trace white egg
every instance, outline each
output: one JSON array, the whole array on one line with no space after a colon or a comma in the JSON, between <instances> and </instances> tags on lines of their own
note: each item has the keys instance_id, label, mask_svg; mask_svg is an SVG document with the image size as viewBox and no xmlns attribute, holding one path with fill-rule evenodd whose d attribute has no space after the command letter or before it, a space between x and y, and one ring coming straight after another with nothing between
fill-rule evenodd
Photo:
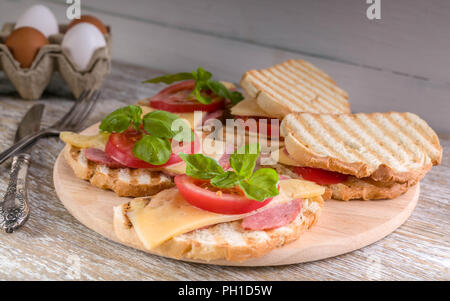
<instances>
[{"instance_id":1,"label":"white egg","mask_svg":"<svg viewBox=\"0 0 450 301\"><path fill-rule=\"evenodd\" d=\"M64 36L62 43L62 47L67 50L70 56L76 65L82 70L86 69L96 49L106 46L106 42L104 37L97 27L89 23L79 23L71 28Z\"/></svg>"},{"instance_id":2,"label":"white egg","mask_svg":"<svg viewBox=\"0 0 450 301\"><path fill-rule=\"evenodd\" d=\"M22 27L32 27L38 30L44 34L44 36L48 38L51 35L59 33L58 23L54 15L46 6L40 5L33 5L24 12L18 19L15 26L15 29Z\"/></svg>"}]
</instances>

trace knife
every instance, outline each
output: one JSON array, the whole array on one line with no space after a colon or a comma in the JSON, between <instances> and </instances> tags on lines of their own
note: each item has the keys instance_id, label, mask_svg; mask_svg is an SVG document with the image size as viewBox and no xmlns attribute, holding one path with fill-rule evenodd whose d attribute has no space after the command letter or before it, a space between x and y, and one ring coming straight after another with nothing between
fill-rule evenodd
<instances>
[{"instance_id":1,"label":"knife","mask_svg":"<svg viewBox=\"0 0 450 301\"><path fill-rule=\"evenodd\" d=\"M27 197L27 184L26 179L31 157L30 155L31 149L31 145L20 153L13 157L13 160L10 175L10 181L3 199L0 203L0 228L6 232L11 233L25 223L29 215L29 209ZM16 131L15 142L19 141L25 136L39 131L41 119L44 108L44 104L36 104L30 108L22 119Z\"/></svg>"}]
</instances>

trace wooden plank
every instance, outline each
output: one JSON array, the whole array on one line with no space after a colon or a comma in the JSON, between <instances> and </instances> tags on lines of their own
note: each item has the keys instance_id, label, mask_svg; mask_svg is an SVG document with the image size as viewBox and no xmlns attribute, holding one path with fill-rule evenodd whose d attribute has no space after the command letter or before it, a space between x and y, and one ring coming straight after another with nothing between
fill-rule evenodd
<instances>
[{"instance_id":1,"label":"wooden plank","mask_svg":"<svg viewBox=\"0 0 450 301\"><path fill-rule=\"evenodd\" d=\"M313 56L365 66L369 66L406 75L443 81L449 83L450 60L446 59L450 48L450 32L446 29L450 28L450 2L445 0L423 1L419 0L399 1L381 1L381 20L368 20L366 16L367 1L346 0L342 1L327 0L315 1L308 0L276 2L269 0L259 0L241 1L237 0L223 1L194 0L188 1L179 0L171 1L158 0L146 1L92 0L81 3L86 11L96 12L155 25L234 40L300 54ZM56 0L45 0L50 3L61 2ZM216 51L213 45L209 50Z\"/></svg>"},{"instance_id":2,"label":"wooden plank","mask_svg":"<svg viewBox=\"0 0 450 301\"><path fill-rule=\"evenodd\" d=\"M156 69L172 72L191 70L200 66L212 71L217 78L234 82L239 82L241 75L248 69L266 67L290 58L302 58L310 61L330 74L349 94L350 103L353 112L396 111L409 111L419 115L428 122L436 131L450 133L450 119L446 117L450 114L450 83L426 80L394 73L384 70L362 67L265 47L234 40L211 36L129 19L96 12L95 14L108 24L112 24L113 40L113 58L143 66L151 66ZM0 3L0 19L10 20L10 16L19 15L21 11L30 5L30 1L4 2ZM62 22L65 17L65 6L49 3L48 5ZM144 73L143 77L137 80L148 78Z\"/></svg>"},{"instance_id":3,"label":"wooden plank","mask_svg":"<svg viewBox=\"0 0 450 301\"><path fill-rule=\"evenodd\" d=\"M29 196L31 208L31 218L20 231L10 235L0 233L0 279L23 280L54 279L115 280L360 280L364 279L383 280L450 280L449 267L450 205L450 136L441 136L444 153L442 165L433 168L421 183L421 193L418 204L412 215L400 228L377 243L356 251L333 258L310 263L275 267L252 268L218 267L176 261L146 254L111 242L80 224L72 217L57 199L52 182L52 166L63 144L54 138L39 141L33 151L29 177ZM43 123L49 125L65 112L73 102L68 89L57 75L41 101L24 101L19 99L5 78L0 73L0 152L10 145L20 118L32 104L39 102L47 104ZM107 113L120 106L133 103L138 99L154 94L160 86L143 85L139 82L144 78L159 74L150 69L113 62L112 74L106 78L103 90L102 100L88 120L87 125L97 122ZM7 184L9 165L0 165L0 194L4 193Z\"/></svg>"}]
</instances>

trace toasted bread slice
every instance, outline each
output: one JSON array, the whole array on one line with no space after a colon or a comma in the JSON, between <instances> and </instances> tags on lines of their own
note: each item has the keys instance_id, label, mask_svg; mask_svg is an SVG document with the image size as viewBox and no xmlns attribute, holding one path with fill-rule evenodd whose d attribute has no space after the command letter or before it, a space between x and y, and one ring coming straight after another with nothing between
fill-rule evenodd
<instances>
[{"instance_id":1,"label":"toasted bread slice","mask_svg":"<svg viewBox=\"0 0 450 301\"><path fill-rule=\"evenodd\" d=\"M368 200L391 199L399 196L406 192L409 188L415 184L411 182L401 183L392 182L388 183L375 181L370 178L365 178L359 179L353 176L349 176L346 181L338 184L323 185L326 189L325 194L322 196L324 200L332 199L345 201L362 199L363 200ZM281 175L285 175L295 179L303 179L298 175L289 168L291 167L281 164L266 166L273 168Z\"/></svg>"},{"instance_id":2,"label":"toasted bread slice","mask_svg":"<svg viewBox=\"0 0 450 301\"><path fill-rule=\"evenodd\" d=\"M426 122L413 113L406 113L388 112L390 113L352 114L328 114L294 113L290 114L282 121L280 129L281 135L285 137L285 146L291 157L301 165L325 169L355 176L359 178L371 177L375 181L404 183L408 182L415 183L422 178L431 167L441 162L442 150L436 133L428 126Z\"/></svg>"},{"instance_id":3,"label":"toasted bread slice","mask_svg":"<svg viewBox=\"0 0 450 301\"><path fill-rule=\"evenodd\" d=\"M323 201L321 197L310 198L303 200L301 212L294 221L287 225L279 228L263 231L256 231L244 230L241 225L242 220L217 224L207 228L199 229L180 235L174 237L151 251L153 253L171 258L184 259L203 260L207 261L224 259L230 261L240 261L261 256L276 248L298 239L300 235L316 223L319 217L323 205ZM139 198L123 204L114 208L114 226L115 234L121 242L145 251L145 247L139 239L130 221L127 216L127 211L134 206L143 206L135 203L149 202L149 198Z\"/></svg>"},{"instance_id":4,"label":"toasted bread slice","mask_svg":"<svg viewBox=\"0 0 450 301\"><path fill-rule=\"evenodd\" d=\"M73 170L77 177L85 180L89 180L91 184L99 188L112 190L120 196L128 196L132 197L149 196L153 195L163 190L174 186L172 179L168 176L159 171L152 171L145 169L117 168L113 169L87 160L83 150L67 144L64 150L64 156L66 161Z\"/></svg>"},{"instance_id":5,"label":"toasted bread slice","mask_svg":"<svg viewBox=\"0 0 450 301\"><path fill-rule=\"evenodd\" d=\"M259 108L266 112L268 116L281 119L289 113L294 112L329 113L335 114L342 113L350 113L350 106L348 102L348 96L346 92L337 86L330 76L311 64L303 60L290 60L283 63L264 69L247 71L243 76L240 83L242 87L247 93L250 98L254 98Z\"/></svg>"}]
</instances>

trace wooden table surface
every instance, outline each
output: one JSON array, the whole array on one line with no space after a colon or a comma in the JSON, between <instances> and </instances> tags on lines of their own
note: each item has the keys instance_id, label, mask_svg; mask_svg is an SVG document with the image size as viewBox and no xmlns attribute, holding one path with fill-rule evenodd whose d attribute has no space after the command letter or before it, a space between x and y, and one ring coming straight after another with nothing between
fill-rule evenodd
<instances>
[{"instance_id":1,"label":"wooden table surface","mask_svg":"<svg viewBox=\"0 0 450 301\"><path fill-rule=\"evenodd\" d=\"M29 174L29 198L31 209L30 219L22 229L12 234L0 233L0 279L17 280L178 280L390 280L450 280L450 244L449 240L450 200L450 137L449 133L440 135L440 140L444 150L443 164L433 168L421 183L421 193L418 205L407 222L390 235L376 243L359 250L333 258L310 263L276 267L244 268L214 266L188 263L146 254L110 241L85 227L72 217L59 201L54 190L52 176L53 162L64 144L55 138L38 141L33 150L33 161ZM12 143L16 127L22 116L33 103L40 102L47 104L42 125L47 125L54 121L73 104L72 97L60 78L56 76L40 101L24 101L19 98L6 78L0 73L0 152ZM139 99L154 94L161 86L142 85L140 81L161 73L154 70L113 62L113 68L103 87L102 100L88 120L87 125L98 121L108 112L123 105L135 103ZM4 193L8 180L9 164L3 164L0 168L0 195Z\"/></svg>"}]
</instances>

